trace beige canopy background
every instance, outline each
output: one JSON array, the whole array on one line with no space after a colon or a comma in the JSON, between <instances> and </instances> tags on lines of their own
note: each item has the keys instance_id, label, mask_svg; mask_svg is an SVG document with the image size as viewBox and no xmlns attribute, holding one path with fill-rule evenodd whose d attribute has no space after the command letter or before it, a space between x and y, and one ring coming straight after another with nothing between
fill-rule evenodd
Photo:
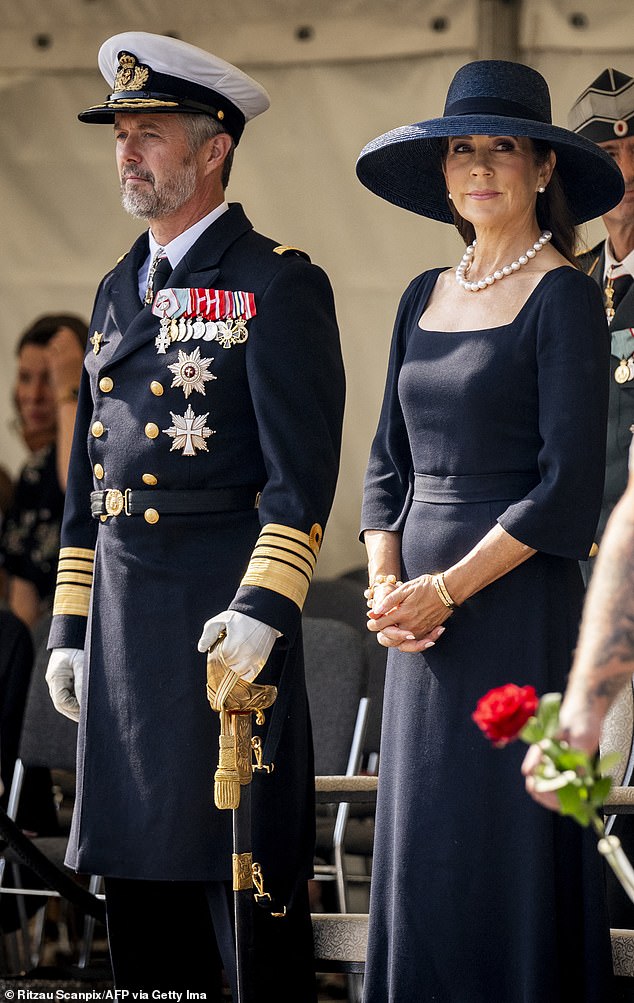
<instances>
[{"instance_id":1,"label":"beige canopy background","mask_svg":"<svg viewBox=\"0 0 634 1003\"><path fill-rule=\"evenodd\" d=\"M2 195L2 265L0 269L0 464L17 473L24 454L12 423L11 391L15 368L14 345L21 330L40 313L70 311L89 316L96 283L130 245L142 227L120 209L110 128L78 123L76 113L105 96L108 90L95 65L99 45L107 36L127 29L171 33L233 61L262 82L272 96L271 110L249 125L238 151L228 198L243 203L255 227L282 243L301 246L329 273L335 292L348 380L347 413L339 488L320 563L320 574L332 576L364 562L363 548L356 540L363 473L380 405L392 322L401 292L412 277L429 266L454 264L462 253L459 239L450 226L428 221L380 201L356 182L354 160L365 142L392 127L441 114L447 87L457 67L474 58L511 55L539 69L550 82L554 122L565 124L567 110L579 92L607 65L634 75L634 2L627 0L233 0L230 4L195 0L0 0L0 191ZM583 238L595 241L602 232L597 220Z\"/></svg>"}]
</instances>

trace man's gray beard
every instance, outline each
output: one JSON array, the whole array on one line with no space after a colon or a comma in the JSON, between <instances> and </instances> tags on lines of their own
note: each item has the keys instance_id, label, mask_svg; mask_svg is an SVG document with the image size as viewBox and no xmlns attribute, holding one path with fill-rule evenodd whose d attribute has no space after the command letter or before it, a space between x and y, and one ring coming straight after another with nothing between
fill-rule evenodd
<instances>
[{"instance_id":1,"label":"man's gray beard","mask_svg":"<svg viewBox=\"0 0 634 1003\"><path fill-rule=\"evenodd\" d=\"M184 162L178 174L164 182L161 186L142 190L136 185L129 190L125 187L125 180L121 184L121 197L122 205L125 211L136 218L147 220L160 219L170 215L179 210L193 195L196 187L196 169L193 159Z\"/></svg>"}]
</instances>

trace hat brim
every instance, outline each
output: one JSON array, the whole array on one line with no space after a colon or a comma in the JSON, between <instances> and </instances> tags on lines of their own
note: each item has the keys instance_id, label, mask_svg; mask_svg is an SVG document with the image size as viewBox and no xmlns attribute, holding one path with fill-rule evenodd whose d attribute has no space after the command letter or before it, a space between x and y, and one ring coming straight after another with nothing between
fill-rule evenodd
<instances>
[{"instance_id":1,"label":"hat brim","mask_svg":"<svg viewBox=\"0 0 634 1003\"><path fill-rule=\"evenodd\" d=\"M548 142L555 152L563 189L575 223L579 224L602 215L621 201L624 194L623 177L619 168L605 151L582 137L564 128L532 120L480 114L438 118L395 129L376 138L363 149L357 161L356 171L360 181L369 189L386 200L410 211L442 222L453 223L454 219L447 201L446 187L441 168L439 140L452 136L479 135L520 136Z\"/></svg>"},{"instance_id":2,"label":"hat brim","mask_svg":"<svg viewBox=\"0 0 634 1003\"><path fill-rule=\"evenodd\" d=\"M102 124L113 124L116 114L152 112L153 113L178 113L186 110L178 100L160 100L149 98L143 99L139 99L115 101L111 102L107 101L99 105L93 106L78 114L78 119L83 122Z\"/></svg>"}]
</instances>

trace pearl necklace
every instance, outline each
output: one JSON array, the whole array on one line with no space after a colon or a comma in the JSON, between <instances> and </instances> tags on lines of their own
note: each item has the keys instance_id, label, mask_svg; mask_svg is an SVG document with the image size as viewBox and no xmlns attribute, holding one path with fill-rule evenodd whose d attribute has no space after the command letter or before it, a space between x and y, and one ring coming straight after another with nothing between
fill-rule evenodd
<instances>
[{"instance_id":1,"label":"pearl necklace","mask_svg":"<svg viewBox=\"0 0 634 1003\"><path fill-rule=\"evenodd\" d=\"M477 240L468 246L460 262L455 271L456 282L466 290L472 292L478 292L492 285L496 280L500 280L517 271L531 259L551 240L553 234L549 231L544 231L536 242L514 261L491 274L476 282L470 282L465 277L471 267Z\"/></svg>"}]
</instances>

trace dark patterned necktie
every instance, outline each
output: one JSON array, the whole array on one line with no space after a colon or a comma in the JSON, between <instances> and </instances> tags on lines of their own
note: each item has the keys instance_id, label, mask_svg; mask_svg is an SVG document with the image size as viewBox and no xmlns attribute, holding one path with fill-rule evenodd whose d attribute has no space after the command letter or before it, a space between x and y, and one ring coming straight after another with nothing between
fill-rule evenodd
<instances>
[{"instance_id":1,"label":"dark patterned necktie","mask_svg":"<svg viewBox=\"0 0 634 1003\"><path fill-rule=\"evenodd\" d=\"M146 292L144 301L146 305L152 304L156 293L164 287L172 271L168 257L165 255L163 247L159 247L156 252L149 267Z\"/></svg>"}]
</instances>

